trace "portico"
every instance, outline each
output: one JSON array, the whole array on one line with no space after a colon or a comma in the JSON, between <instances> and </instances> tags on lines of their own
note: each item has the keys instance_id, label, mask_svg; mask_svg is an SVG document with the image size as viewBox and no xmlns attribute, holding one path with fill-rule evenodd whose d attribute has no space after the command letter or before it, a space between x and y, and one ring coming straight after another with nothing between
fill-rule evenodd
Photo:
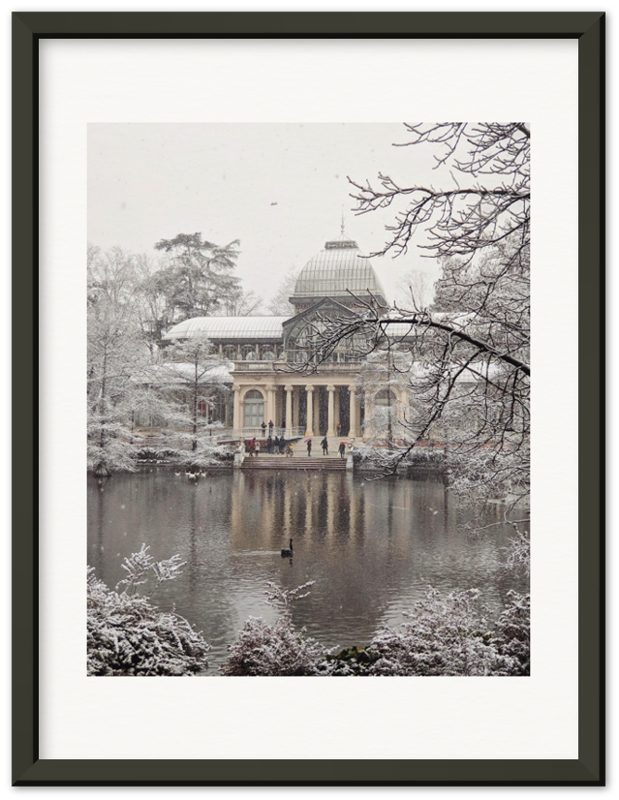
<instances>
[{"instance_id":1,"label":"portico","mask_svg":"<svg viewBox=\"0 0 619 800\"><path fill-rule=\"evenodd\" d=\"M363 414L361 403L362 398L355 383L350 383L354 375L336 376L278 374L274 371L266 381L263 375L244 374L234 385L234 405L233 428L237 430L252 428L260 429L262 421L271 422L288 438L299 435L336 437L340 423L340 433L351 438L358 438Z\"/></svg>"}]
</instances>

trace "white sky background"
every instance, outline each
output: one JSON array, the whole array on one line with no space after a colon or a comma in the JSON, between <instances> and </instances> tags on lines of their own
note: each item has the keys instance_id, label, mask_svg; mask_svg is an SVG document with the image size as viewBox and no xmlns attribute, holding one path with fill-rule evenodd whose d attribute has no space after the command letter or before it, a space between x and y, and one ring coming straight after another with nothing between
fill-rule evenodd
<instances>
[{"instance_id":1,"label":"white sky background","mask_svg":"<svg viewBox=\"0 0 619 800\"><path fill-rule=\"evenodd\" d=\"M183 233L201 232L204 238L221 245L238 238L242 246L236 269L245 290L253 290L268 301L289 268L298 270L331 239L339 236L343 210L346 234L357 241L364 255L379 250L388 239L384 226L393 221L395 208L356 216L351 209L355 206L347 176L362 184L367 178L376 187L378 172L393 176L401 186L420 185L454 186L448 170L433 170L436 146L392 147L392 143L410 141L404 124L299 124L90 124L88 143L88 241L104 249L117 245L131 252L160 256L153 248L157 241ZM436 261L423 257L415 246L395 260L389 255L371 260L390 300L395 298L398 280L411 269L427 271L434 280L437 276Z\"/></svg>"}]
</instances>

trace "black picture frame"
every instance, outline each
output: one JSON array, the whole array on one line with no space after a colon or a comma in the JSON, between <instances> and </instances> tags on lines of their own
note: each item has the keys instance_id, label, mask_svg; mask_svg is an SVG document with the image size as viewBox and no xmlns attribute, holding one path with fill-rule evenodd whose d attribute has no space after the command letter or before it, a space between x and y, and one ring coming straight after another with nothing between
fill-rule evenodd
<instances>
[{"instance_id":1,"label":"black picture frame","mask_svg":"<svg viewBox=\"0 0 619 800\"><path fill-rule=\"evenodd\" d=\"M20 13L13 14L13 398L13 427L20 432L13 447L13 474L32 473L34 480L13 482L13 785L582 785L605 785L604 564L604 378L604 299L604 13ZM579 596L578 758L574 760L355 760L320 761L196 760L42 760L38 753L38 480L37 476L38 340L38 42L47 38L267 38L569 38L578 40L579 236Z\"/></svg>"}]
</instances>

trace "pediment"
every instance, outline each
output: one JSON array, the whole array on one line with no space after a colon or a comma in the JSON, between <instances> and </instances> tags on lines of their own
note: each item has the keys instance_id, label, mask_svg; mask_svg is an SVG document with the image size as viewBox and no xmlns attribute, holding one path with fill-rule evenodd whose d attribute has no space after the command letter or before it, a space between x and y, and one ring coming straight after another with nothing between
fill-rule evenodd
<instances>
[{"instance_id":1,"label":"pediment","mask_svg":"<svg viewBox=\"0 0 619 800\"><path fill-rule=\"evenodd\" d=\"M299 326L304 326L321 317L327 317L332 319L336 316L355 316L355 312L345 306L332 298L324 297L316 302L308 309L290 318L283 323L283 331L285 339Z\"/></svg>"}]
</instances>

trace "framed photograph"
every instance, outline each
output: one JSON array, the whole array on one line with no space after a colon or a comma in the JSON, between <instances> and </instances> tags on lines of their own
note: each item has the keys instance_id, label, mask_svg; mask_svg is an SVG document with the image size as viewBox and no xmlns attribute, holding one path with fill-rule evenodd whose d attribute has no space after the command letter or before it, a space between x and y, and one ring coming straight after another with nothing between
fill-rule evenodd
<instances>
[{"instance_id":1,"label":"framed photograph","mask_svg":"<svg viewBox=\"0 0 619 800\"><path fill-rule=\"evenodd\" d=\"M13 473L35 476L13 487L13 782L21 785L604 785L603 289L604 219L604 14L592 13L20 13L13 14L13 423L22 433L13 450Z\"/></svg>"}]
</instances>

